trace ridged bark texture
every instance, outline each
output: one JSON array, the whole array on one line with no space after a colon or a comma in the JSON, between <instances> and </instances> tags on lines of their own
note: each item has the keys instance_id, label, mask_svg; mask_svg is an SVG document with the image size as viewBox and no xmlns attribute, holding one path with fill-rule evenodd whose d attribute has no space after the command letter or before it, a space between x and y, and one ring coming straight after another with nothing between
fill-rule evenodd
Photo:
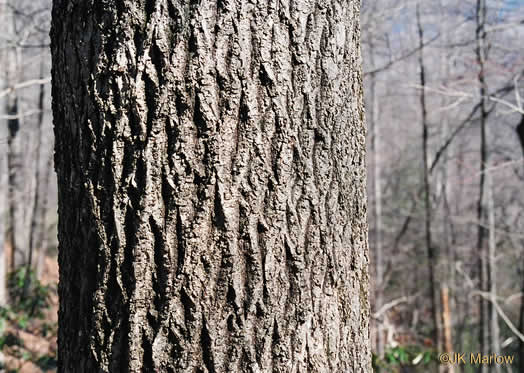
<instances>
[{"instance_id":1,"label":"ridged bark texture","mask_svg":"<svg viewBox=\"0 0 524 373\"><path fill-rule=\"evenodd\" d=\"M371 372L368 332L368 263L365 179L365 138L359 40L359 0L218 0L214 1L138 0L54 0L52 25L53 105L56 141L55 161L59 187L59 372L283 372Z\"/></svg>"}]
</instances>

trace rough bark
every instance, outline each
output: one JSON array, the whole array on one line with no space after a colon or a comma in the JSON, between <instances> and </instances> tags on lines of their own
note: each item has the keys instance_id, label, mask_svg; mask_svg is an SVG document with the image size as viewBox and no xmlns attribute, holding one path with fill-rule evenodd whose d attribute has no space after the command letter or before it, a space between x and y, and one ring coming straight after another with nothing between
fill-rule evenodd
<instances>
[{"instance_id":1,"label":"rough bark","mask_svg":"<svg viewBox=\"0 0 524 373\"><path fill-rule=\"evenodd\" d=\"M368 334L368 262L365 181L365 148L359 40L359 1L227 1L76 1L54 0L51 37L53 64L53 107L56 141L55 163L59 188L59 233L60 295L58 350L60 372L367 372L371 370Z\"/></svg>"}]
</instances>

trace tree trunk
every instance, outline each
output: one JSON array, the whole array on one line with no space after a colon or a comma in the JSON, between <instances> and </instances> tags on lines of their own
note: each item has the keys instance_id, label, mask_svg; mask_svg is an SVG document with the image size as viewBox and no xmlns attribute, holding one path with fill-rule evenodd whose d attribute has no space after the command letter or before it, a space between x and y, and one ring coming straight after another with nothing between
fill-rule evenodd
<instances>
[{"instance_id":1,"label":"tree trunk","mask_svg":"<svg viewBox=\"0 0 524 373\"><path fill-rule=\"evenodd\" d=\"M359 38L359 1L306 1L163 1L75 2L54 0L52 29L53 105L56 142L55 164L59 188L59 299L58 372L370 372L365 150Z\"/></svg>"},{"instance_id":2,"label":"tree trunk","mask_svg":"<svg viewBox=\"0 0 524 373\"><path fill-rule=\"evenodd\" d=\"M521 269L521 295L520 299L519 322L519 332L524 333L524 297L522 294L524 294L524 265L520 264L522 265ZM524 372L524 342L520 338L518 342L519 344L518 350L519 362L519 371Z\"/></svg>"},{"instance_id":3,"label":"tree trunk","mask_svg":"<svg viewBox=\"0 0 524 373\"><path fill-rule=\"evenodd\" d=\"M440 314L437 309L439 293L435 273L435 269L437 260L433 246L432 239L432 215L431 192L428 143L429 141L429 133L425 90L426 82L425 68L423 56L424 40L424 34L421 22L419 4L416 9L420 51L419 55L420 83L421 86L420 95L420 100L422 116L422 140L423 162L423 179L424 197L425 229L425 241L427 253L428 272L431 307L431 316L433 325L432 332L432 339L436 350L440 349Z\"/></svg>"},{"instance_id":4,"label":"tree trunk","mask_svg":"<svg viewBox=\"0 0 524 373\"><path fill-rule=\"evenodd\" d=\"M480 167L479 196L477 204L477 210L478 230L477 241L479 277L479 291L488 291L487 283L488 279L487 258L485 246L485 237L486 235L484 223L484 200L487 153L486 125L488 113L487 112L486 101L487 87L485 78L486 46L485 44L486 40L485 23L486 19L486 5L485 0L477 0L476 7L476 51L479 68L478 78L479 82L480 106L481 110L480 117L480 136L481 140L480 149ZM479 352L484 353L488 353L489 341L489 305L483 297L479 297L480 318L479 339ZM478 370L483 373L487 371L487 366L481 365Z\"/></svg>"},{"instance_id":5,"label":"tree trunk","mask_svg":"<svg viewBox=\"0 0 524 373\"><path fill-rule=\"evenodd\" d=\"M16 92L8 95L6 102L6 111L9 119L7 121L7 194L8 214L6 236L7 272L15 271L15 257L18 250L17 241L17 222L18 212L17 190L19 189L18 174L20 170L20 159L16 145L17 136L20 129L20 122L18 118L18 98ZM12 58L10 55L8 58Z\"/></svg>"},{"instance_id":6,"label":"tree trunk","mask_svg":"<svg viewBox=\"0 0 524 373\"><path fill-rule=\"evenodd\" d=\"M49 237L47 217L49 201L50 183L51 174L53 171L52 164L53 166L53 155L52 153L48 155L48 157L45 168L45 178L44 178L42 191L43 199L39 214L38 221L40 222L35 241L38 245L38 255L36 263L36 278L42 279L42 275L44 266L44 260L47 253Z\"/></svg>"},{"instance_id":7,"label":"tree trunk","mask_svg":"<svg viewBox=\"0 0 524 373\"><path fill-rule=\"evenodd\" d=\"M4 218L0 219L0 307L6 307L8 299L7 284L7 274L6 267L7 269L6 246L6 221L5 216L7 216L7 176L7 167L5 155L7 153L5 144L0 144L0 151L2 151L0 158L0 212Z\"/></svg>"},{"instance_id":8,"label":"tree trunk","mask_svg":"<svg viewBox=\"0 0 524 373\"><path fill-rule=\"evenodd\" d=\"M7 117L7 158L8 190L7 203L8 201L8 224L6 230L6 243L5 243L7 266L7 272L15 271L16 263L16 256L18 252L18 230L17 223L20 216L20 204L18 198L20 187L21 160L17 145L20 127L19 108L19 100L17 91L13 91L8 94L5 102ZM9 88L15 85L19 69L19 53L16 47L11 46L6 52L6 87ZM15 32L15 21L12 8L9 10L6 23L9 35L14 38Z\"/></svg>"},{"instance_id":9,"label":"tree trunk","mask_svg":"<svg viewBox=\"0 0 524 373\"><path fill-rule=\"evenodd\" d=\"M496 256L495 216L495 208L493 188L494 188L493 177L488 171L486 174L486 191L489 229L488 246L488 256L487 260L488 268L488 281L487 285L492 301L497 301L497 279ZM500 334L497 311L491 301L489 309L490 313L489 318L490 322L489 326L490 328L491 344L490 344L492 353L499 355L501 354ZM495 364L494 371L497 373L501 373L501 368L499 364Z\"/></svg>"},{"instance_id":10,"label":"tree trunk","mask_svg":"<svg viewBox=\"0 0 524 373\"><path fill-rule=\"evenodd\" d=\"M9 206L8 202L9 186L8 184L9 178L8 174L9 170L7 162L8 147L5 141L0 142L0 213L2 217L0 220L0 306L5 307L8 301L7 284L8 253L8 244L7 235L9 226L7 221L9 216ZM8 32L8 24L9 20L8 13L8 4L0 4L0 30L3 34ZM6 68L1 77L0 75L1 82L0 86L4 87L8 85L9 75ZM7 65L8 57L7 50L0 50L0 60L5 67ZM7 120L0 129L0 138L8 138ZM1 112L7 114L8 105L4 104Z\"/></svg>"},{"instance_id":11,"label":"tree trunk","mask_svg":"<svg viewBox=\"0 0 524 373\"><path fill-rule=\"evenodd\" d=\"M453 356L452 332L451 321L451 315L449 303L449 294L448 287L444 285L441 288L442 315L443 333L443 351ZM454 368L453 364L443 364L443 370L447 373L454 373Z\"/></svg>"},{"instance_id":12,"label":"tree trunk","mask_svg":"<svg viewBox=\"0 0 524 373\"><path fill-rule=\"evenodd\" d=\"M17 174L20 170L19 163L19 156L17 152L15 142L20 126L18 117L18 98L15 93L8 96L7 103L7 115L12 118L7 120L8 129L7 144L7 163L8 185L8 224L6 232L6 239L7 271L11 272L15 270L16 263L15 258L18 251L17 240L17 219L18 213L17 192L19 183Z\"/></svg>"},{"instance_id":13,"label":"tree trunk","mask_svg":"<svg viewBox=\"0 0 524 373\"><path fill-rule=\"evenodd\" d=\"M39 88L39 95L38 104L39 112L37 122L37 145L35 151L34 163L35 167L34 184L34 196L33 203L31 207L31 224L30 224L28 252L27 260L25 264L26 267L23 293L25 297L29 288L31 280L30 272L33 268L33 257L36 234L38 227L38 219L40 216L38 213L41 201L40 188L40 157L42 141L43 141L42 130L44 115L45 84L41 84ZM40 79L43 79L42 72L44 66L41 66L41 74ZM40 220L41 225L45 223Z\"/></svg>"},{"instance_id":14,"label":"tree trunk","mask_svg":"<svg viewBox=\"0 0 524 373\"><path fill-rule=\"evenodd\" d=\"M368 118L368 124L371 128L371 143L373 162L373 174L374 214L374 238L373 242L374 250L371 252L374 254L375 274L374 282L375 286L374 297L375 312L383 305L384 281L384 264L382 248L382 192L380 155L381 151L380 136L379 105L377 91L377 81L374 72L370 77L370 114ZM376 320L376 352L379 357L383 357L385 348L384 334L381 321ZM370 63L374 68L374 54L373 41L369 40L370 49L369 54Z\"/></svg>"}]
</instances>

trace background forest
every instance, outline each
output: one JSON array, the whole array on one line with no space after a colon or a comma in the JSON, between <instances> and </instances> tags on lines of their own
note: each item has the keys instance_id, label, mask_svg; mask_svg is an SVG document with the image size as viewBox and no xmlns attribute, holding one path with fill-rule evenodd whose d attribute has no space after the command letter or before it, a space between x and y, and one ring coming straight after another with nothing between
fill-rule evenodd
<instances>
[{"instance_id":1,"label":"background forest","mask_svg":"<svg viewBox=\"0 0 524 373\"><path fill-rule=\"evenodd\" d=\"M495 353L516 356L513 365L483 367L484 371L524 372L524 261L522 253L524 242L524 109L522 101L524 94L524 2L517 0L401 0L363 0L361 22L364 87L368 128L368 206L372 271L372 335L375 372L420 371L436 370L438 353L446 351ZM8 281L0 283L0 329L1 361L7 371L35 372L54 370L56 349L57 273L56 259L57 189L53 165L53 134L51 112L49 32L51 0L5 0L0 2L0 212L0 278L7 277ZM481 371L481 366L455 366L455 371Z\"/></svg>"},{"instance_id":2,"label":"background forest","mask_svg":"<svg viewBox=\"0 0 524 373\"><path fill-rule=\"evenodd\" d=\"M374 351L383 358L375 360L378 366L410 365L427 350L493 353L516 356L513 366L484 366L484 371L524 371L524 355L517 357L524 327L524 270L522 257L523 237L523 196L524 168L522 146L524 128L522 98L523 93L524 51L522 40L524 29L524 4L519 1L386 1L363 2L362 21L362 37L369 150L368 162L370 245L373 264ZM460 366L462 371L472 371L481 367Z\"/></svg>"}]
</instances>

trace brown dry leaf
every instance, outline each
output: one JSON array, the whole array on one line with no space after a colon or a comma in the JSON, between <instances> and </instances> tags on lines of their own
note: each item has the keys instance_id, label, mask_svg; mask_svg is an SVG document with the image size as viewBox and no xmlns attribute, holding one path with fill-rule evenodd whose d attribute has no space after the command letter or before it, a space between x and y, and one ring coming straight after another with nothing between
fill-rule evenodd
<instances>
[{"instance_id":1,"label":"brown dry leaf","mask_svg":"<svg viewBox=\"0 0 524 373\"><path fill-rule=\"evenodd\" d=\"M4 366L9 370L15 370L20 368L24 361L6 352L5 355Z\"/></svg>"},{"instance_id":2,"label":"brown dry leaf","mask_svg":"<svg viewBox=\"0 0 524 373\"><path fill-rule=\"evenodd\" d=\"M45 259L41 282L44 285L56 285L58 282L58 265L57 258L48 256Z\"/></svg>"},{"instance_id":3,"label":"brown dry leaf","mask_svg":"<svg viewBox=\"0 0 524 373\"><path fill-rule=\"evenodd\" d=\"M39 336L19 330L18 332L18 336L23 342L25 348L30 351L37 356L49 354L50 348L50 342L43 337Z\"/></svg>"},{"instance_id":4,"label":"brown dry leaf","mask_svg":"<svg viewBox=\"0 0 524 373\"><path fill-rule=\"evenodd\" d=\"M24 363L20 369L19 373L42 373L42 371L38 366L33 363L29 361L28 361Z\"/></svg>"}]
</instances>

